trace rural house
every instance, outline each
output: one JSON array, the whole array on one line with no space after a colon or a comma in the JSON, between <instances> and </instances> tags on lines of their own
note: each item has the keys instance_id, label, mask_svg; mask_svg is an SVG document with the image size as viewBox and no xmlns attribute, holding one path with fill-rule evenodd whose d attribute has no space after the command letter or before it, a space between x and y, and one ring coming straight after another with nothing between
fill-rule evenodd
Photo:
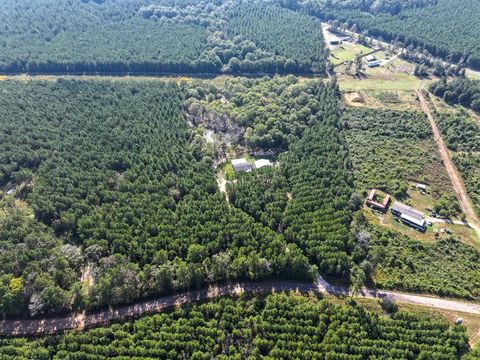
<instances>
[{"instance_id":1,"label":"rural house","mask_svg":"<svg viewBox=\"0 0 480 360\"><path fill-rule=\"evenodd\" d=\"M391 211L395 218L399 219L403 223L417 230L422 232L426 231L427 223L422 212L399 202L395 202L391 208Z\"/></svg>"},{"instance_id":2,"label":"rural house","mask_svg":"<svg viewBox=\"0 0 480 360\"><path fill-rule=\"evenodd\" d=\"M248 172L252 170L254 167L254 165L246 160L245 158L241 158L237 159L233 159L232 158L231 163L235 172L244 171Z\"/></svg>"}]
</instances>

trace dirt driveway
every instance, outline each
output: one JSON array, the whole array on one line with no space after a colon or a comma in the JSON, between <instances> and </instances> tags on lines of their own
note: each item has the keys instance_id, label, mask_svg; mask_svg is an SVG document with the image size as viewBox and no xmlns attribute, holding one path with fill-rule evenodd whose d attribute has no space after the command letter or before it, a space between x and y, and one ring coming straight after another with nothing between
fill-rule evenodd
<instances>
[{"instance_id":1,"label":"dirt driveway","mask_svg":"<svg viewBox=\"0 0 480 360\"><path fill-rule=\"evenodd\" d=\"M450 157L447 149L429 107L429 105L424 96L421 90L417 90L417 93L422 109L427 116L430 122L435 141L438 147L440 155L451 181L463 212L464 212L467 217L468 221L476 225L480 224L470 200L462 179L458 173ZM474 227L477 231L478 234L478 228Z\"/></svg>"}]
</instances>

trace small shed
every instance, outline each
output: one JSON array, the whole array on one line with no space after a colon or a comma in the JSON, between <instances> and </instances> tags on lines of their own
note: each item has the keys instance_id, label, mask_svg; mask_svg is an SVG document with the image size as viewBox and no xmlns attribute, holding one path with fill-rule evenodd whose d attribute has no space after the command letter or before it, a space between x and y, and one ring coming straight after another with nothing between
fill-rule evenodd
<instances>
[{"instance_id":1,"label":"small shed","mask_svg":"<svg viewBox=\"0 0 480 360\"><path fill-rule=\"evenodd\" d=\"M270 166L274 165L269 161L271 160L265 159L259 159L254 162L255 169L259 169L266 166Z\"/></svg>"},{"instance_id":2,"label":"small shed","mask_svg":"<svg viewBox=\"0 0 480 360\"><path fill-rule=\"evenodd\" d=\"M231 161L233 168L235 172L244 171L248 172L252 170L254 167L254 165L246 160L245 158L241 158L237 159L232 159Z\"/></svg>"},{"instance_id":3,"label":"small shed","mask_svg":"<svg viewBox=\"0 0 480 360\"><path fill-rule=\"evenodd\" d=\"M419 184L421 183L417 184L416 183L416 188L419 190L426 192L427 190L427 185L423 184Z\"/></svg>"},{"instance_id":4,"label":"small shed","mask_svg":"<svg viewBox=\"0 0 480 360\"><path fill-rule=\"evenodd\" d=\"M341 40L339 39L335 39L330 41L330 45L339 45L341 44Z\"/></svg>"},{"instance_id":5,"label":"small shed","mask_svg":"<svg viewBox=\"0 0 480 360\"><path fill-rule=\"evenodd\" d=\"M379 67L381 65L380 61L376 60L372 61L367 61L367 66L371 68L375 67Z\"/></svg>"},{"instance_id":6,"label":"small shed","mask_svg":"<svg viewBox=\"0 0 480 360\"><path fill-rule=\"evenodd\" d=\"M371 62L377 60L377 59L372 53L370 56L369 54L366 58L366 61L369 62Z\"/></svg>"}]
</instances>

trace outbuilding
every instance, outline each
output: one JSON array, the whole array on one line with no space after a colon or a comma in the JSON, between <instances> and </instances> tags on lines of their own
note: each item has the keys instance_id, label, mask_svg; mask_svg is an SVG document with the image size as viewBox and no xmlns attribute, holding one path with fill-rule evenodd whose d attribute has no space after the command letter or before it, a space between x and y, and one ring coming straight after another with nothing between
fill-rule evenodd
<instances>
[{"instance_id":1,"label":"outbuilding","mask_svg":"<svg viewBox=\"0 0 480 360\"><path fill-rule=\"evenodd\" d=\"M235 172L244 171L248 172L252 170L254 167L254 165L246 160L245 158L241 158L237 159L233 159L232 158L231 163Z\"/></svg>"},{"instance_id":2,"label":"outbuilding","mask_svg":"<svg viewBox=\"0 0 480 360\"><path fill-rule=\"evenodd\" d=\"M381 65L380 61L376 60L372 61L367 61L367 66L371 68L375 67L379 67Z\"/></svg>"},{"instance_id":3,"label":"outbuilding","mask_svg":"<svg viewBox=\"0 0 480 360\"><path fill-rule=\"evenodd\" d=\"M271 160L265 159L259 159L254 162L255 169L259 169L263 167L270 166L274 165L269 161Z\"/></svg>"},{"instance_id":4,"label":"outbuilding","mask_svg":"<svg viewBox=\"0 0 480 360\"><path fill-rule=\"evenodd\" d=\"M376 202L377 190L375 189L371 189L367 198L366 202L367 206L382 212L384 213L386 212L391 199L390 195L387 194L383 199L382 204L377 201Z\"/></svg>"},{"instance_id":5,"label":"outbuilding","mask_svg":"<svg viewBox=\"0 0 480 360\"><path fill-rule=\"evenodd\" d=\"M416 186L416 187L418 190L426 192L427 190L427 185L418 183Z\"/></svg>"}]
</instances>

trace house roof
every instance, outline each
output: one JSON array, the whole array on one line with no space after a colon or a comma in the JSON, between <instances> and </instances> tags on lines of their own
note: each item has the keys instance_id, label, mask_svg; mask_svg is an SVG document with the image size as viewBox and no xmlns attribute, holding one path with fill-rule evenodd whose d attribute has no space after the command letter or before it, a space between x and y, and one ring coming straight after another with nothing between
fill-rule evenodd
<instances>
[{"instance_id":1,"label":"house roof","mask_svg":"<svg viewBox=\"0 0 480 360\"><path fill-rule=\"evenodd\" d=\"M411 216L405 213L402 213L401 218L414 224L419 226L423 227L426 225L426 221L423 219L419 219L413 216Z\"/></svg>"},{"instance_id":2,"label":"house roof","mask_svg":"<svg viewBox=\"0 0 480 360\"><path fill-rule=\"evenodd\" d=\"M235 171L249 170L253 169L253 164L249 162L244 158L241 158L237 159L232 159L231 162L233 167Z\"/></svg>"},{"instance_id":3,"label":"house roof","mask_svg":"<svg viewBox=\"0 0 480 360\"><path fill-rule=\"evenodd\" d=\"M420 220L423 219L424 215L423 212L422 212L402 203L398 202L394 202L391 209L398 212L402 214L408 215L409 217L413 217Z\"/></svg>"},{"instance_id":4,"label":"house roof","mask_svg":"<svg viewBox=\"0 0 480 360\"><path fill-rule=\"evenodd\" d=\"M267 166L272 166L272 163L267 159L259 159L254 162L255 168L259 169L260 168Z\"/></svg>"},{"instance_id":5,"label":"house roof","mask_svg":"<svg viewBox=\"0 0 480 360\"><path fill-rule=\"evenodd\" d=\"M367 199L373 201L376 193L376 190L375 189L371 189L370 191Z\"/></svg>"}]
</instances>

